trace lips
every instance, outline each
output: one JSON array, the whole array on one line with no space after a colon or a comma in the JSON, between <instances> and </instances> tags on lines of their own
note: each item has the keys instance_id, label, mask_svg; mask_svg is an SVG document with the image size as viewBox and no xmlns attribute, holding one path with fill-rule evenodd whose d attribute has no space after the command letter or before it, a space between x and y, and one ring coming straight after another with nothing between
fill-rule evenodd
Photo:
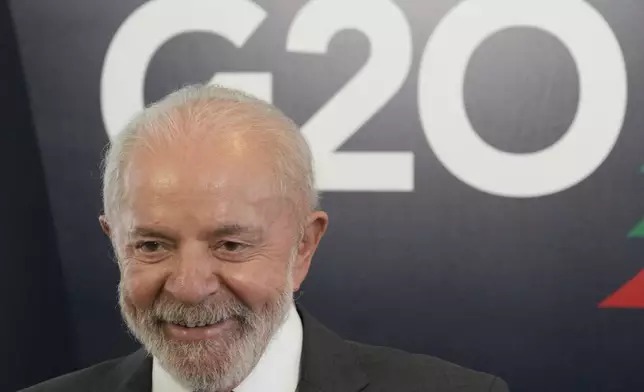
<instances>
[{"instance_id":1,"label":"lips","mask_svg":"<svg viewBox=\"0 0 644 392\"><path fill-rule=\"evenodd\" d=\"M214 339L220 339L231 330L235 328L234 318L227 318L215 322L197 321L187 321L181 320L167 321L162 323L162 327L168 338L183 341L198 341Z\"/></svg>"}]
</instances>

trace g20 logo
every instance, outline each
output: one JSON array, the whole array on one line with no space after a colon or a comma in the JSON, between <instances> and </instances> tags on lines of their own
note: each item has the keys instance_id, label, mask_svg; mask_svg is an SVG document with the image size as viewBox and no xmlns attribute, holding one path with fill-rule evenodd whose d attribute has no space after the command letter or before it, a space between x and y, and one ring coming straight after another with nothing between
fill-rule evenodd
<instances>
[{"instance_id":1,"label":"g20 logo","mask_svg":"<svg viewBox=\"0 0 644 392\"><path fill-rule=\"evenodd\" d=\"M627 104L627 79L624 59L618 42L607 22L592 6L581 0L465 0L450 10L438 24L425 46L420 63L417 91L418 111L429 146L446 169L463 182L481 191L500 196L527 198L553 194L568 189L591 175L607 158L620 134ZM312 148L317 170L317 187L323 191L414 191L414 152L337 152L338 148L396 95L410 72L413 46L410 24L402 11L392 0L312 0L304 5L294 17L284 44L286 52L324 55L332 38L342 30L353 29L365 34L371 45L371 55L361 69L301 127ZM570 128L556 143L538 152L520 154L501 151L486 143L472 127L468 119L463 98L464 77L470 57L478 46L495 32L515 26L535 27L553 34L566 46L576 63L580 88L578 108ZM144 106L143 85L149 63L160 46L177 35L198 31L219 35L241 48L266 19L266 11L249 0L153 0L142 5L126 19L115 34L106 55L101 82L101 107L108 135L114 136L132 115ZM268 100L272 98L273 77L269 72L215 73L211 82L240 88Z\"/></svg>"}]
</instances>

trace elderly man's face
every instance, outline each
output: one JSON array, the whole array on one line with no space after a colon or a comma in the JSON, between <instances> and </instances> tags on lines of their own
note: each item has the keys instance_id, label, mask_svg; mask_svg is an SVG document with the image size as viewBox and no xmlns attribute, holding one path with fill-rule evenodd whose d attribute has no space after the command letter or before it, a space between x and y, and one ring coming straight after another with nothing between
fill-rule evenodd
<instances>
[{"instance_id":1,"label":"elderly man's face","mask_svg":"<svg viewBox=\"0 0 644 392\"><path fill-rule=\"evenodd\" d=\"M311 257L326 226L327 219L325 213L315 213L304 220L305 231L301 232L302 217L296 213L295 200L276 193L276 178L269 151L232 134L217 140L207 137L197 141L188 139L138 148L132 153L125 181L126 198L118 222L102 222L118 248L121 271L120 296L122 312L131 330L171 373L192 388L231 388L241 381L253 367L271 336L281 323L292 301L292 291L300 286L307 273Z\"/></svg>"}]
</instances>

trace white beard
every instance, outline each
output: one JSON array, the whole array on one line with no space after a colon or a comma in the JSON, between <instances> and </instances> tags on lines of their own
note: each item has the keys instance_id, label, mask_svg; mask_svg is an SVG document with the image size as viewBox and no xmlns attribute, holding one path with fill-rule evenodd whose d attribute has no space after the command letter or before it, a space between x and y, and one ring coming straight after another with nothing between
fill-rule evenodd
<instances>
[{"instance_id":1,"label":"white beard","mask_svg":"<svg viewBox=\"0 0 644 392\"><path fill-rule=\"evenodd\" d=\"M127 294L120 284L119 289L119 301L122 315L129 329L151 355L157 359L163 368L181 384L193 391L212 392L229 391L238 385L248 376L259 360L273 335L283 325L293 301L292 296L292 282L289 275L286 286L279 297L273 302L256 312L252 310L235 298L215 304L204 303L192 306L160 299L150 309L140 310L134 308L126 300ZM236 326L218 340L188 342L176 341L167 338L162 330L158 320L196 320L205 318L212 319L232 319Z\"/></svg>"}]
</instances>

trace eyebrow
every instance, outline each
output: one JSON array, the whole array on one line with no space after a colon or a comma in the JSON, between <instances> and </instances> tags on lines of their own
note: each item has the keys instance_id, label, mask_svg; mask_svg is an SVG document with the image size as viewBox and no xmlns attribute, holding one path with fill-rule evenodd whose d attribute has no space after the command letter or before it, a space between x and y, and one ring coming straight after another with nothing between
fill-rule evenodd
<instances>
[{"instance_id":1,"label":"eyebrow","mask_svg":"<svg viewBox=\"0 0 644 392\"><path fill-rule=\"evenodd\" d=\"M160 238L168 240L172 240L173 236L166 232L156 229L145 227L137 227L129 232L129 237L149 237Z\"/></svg>"},{"instance_id":2,"label":"eyebrow","mask_svg":"<svg viewBox=\"0 0 644 392\"><path fill-rule=\"evenodd\" d=\"M206 236L215 238L222 237L240 235L251 235L259 237L262 233L261 227L248 226L244 226L232 223L230 224L223 224L208 232ZM172 235L172 233L168 233L167 230L162 230L146 227L135 227L129 234L130 237L148 237L161 238L167 240L173 240L176 236Z\"/></svg>"},{"instance_id":3,"label":"eyebrow","mask_svg":"<svg viewBox=\"0 0 644 392\"><path fill-rule=\"evenodd\" d=\"M223 224L211 231L209 235L213 237L221 237L247 234L254 235L259 235L263 231L258 227L244 226L237 224Z\"/></svg>"}]
</instances>

